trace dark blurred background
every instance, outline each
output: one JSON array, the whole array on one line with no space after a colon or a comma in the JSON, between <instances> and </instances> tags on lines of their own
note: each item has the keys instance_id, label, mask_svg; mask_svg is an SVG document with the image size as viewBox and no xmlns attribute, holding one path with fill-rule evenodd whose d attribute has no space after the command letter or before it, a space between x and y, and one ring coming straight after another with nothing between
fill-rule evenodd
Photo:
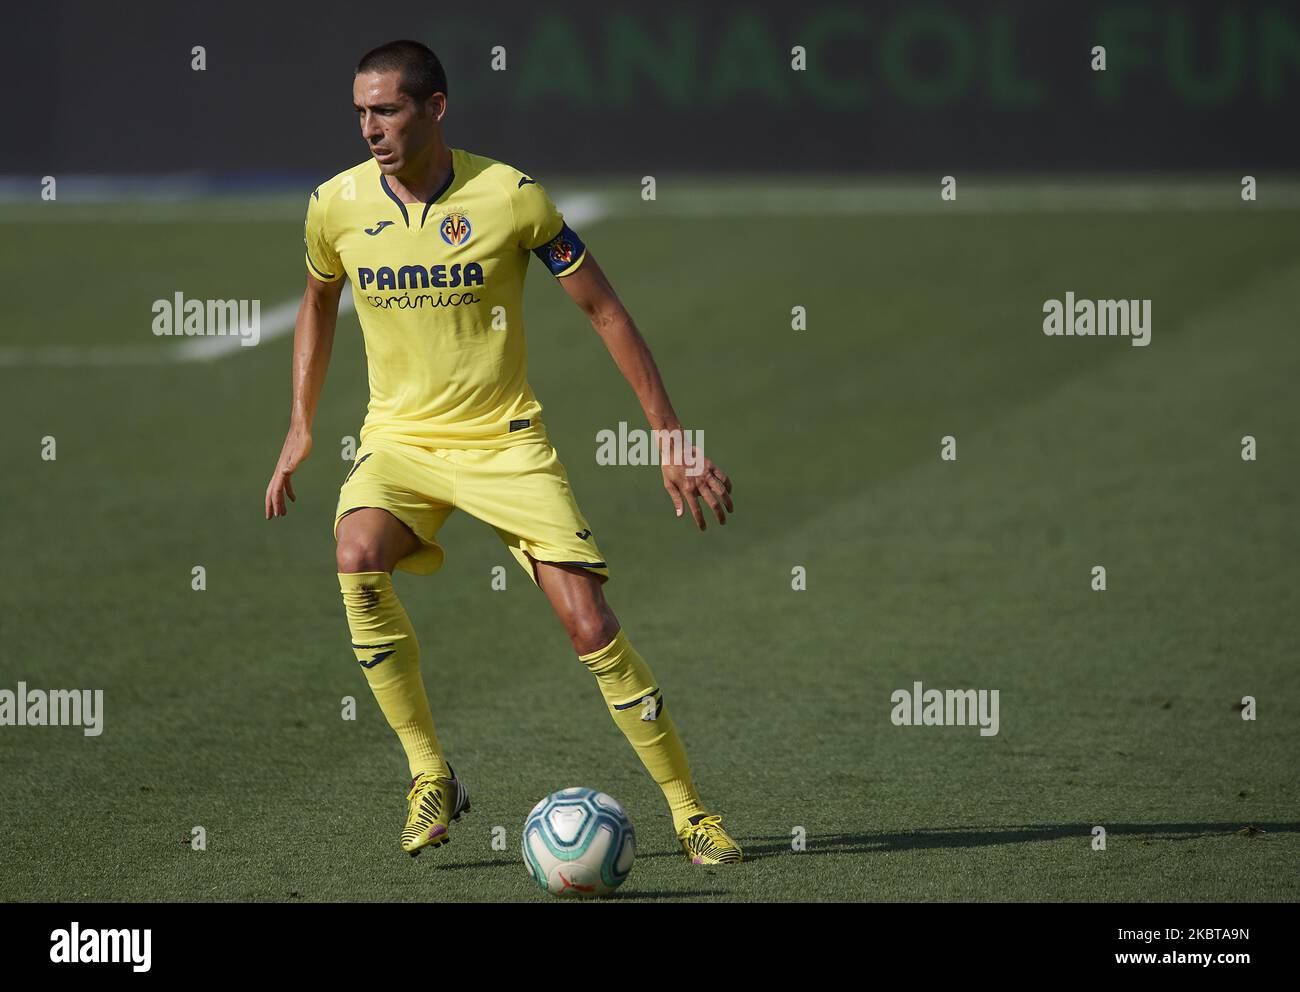
<instances>
[{"instance_id":1,"label":"dark blurred background","mask_svg":"<svg viewBox=\"0 0 1300 992\"><path fill-rule=\"evenodd\" d=\"M541 172L942 170L1116 170L1275 169L1295 166L1300 148L1300 10L1295 3L1032 3L967 0L961 3L756 3L718 6L495 3L411 5L402 9L323 0L310 4L59 4L13 12L4 43L14 113L0 152L0 174L209 172L218 177L319 179L366 157L349 104L352 69L365 49L400 36L425 41L440 55L449 73L449 142ZM1090 69L1093 44L1107 47L1107 71ZM791 48L806 47L807 71L791 71ZM489 68L494 45L505 48L506 71ZM194 45L206 49L206 70L190 69Z\"/></svg>"}]
</instances>

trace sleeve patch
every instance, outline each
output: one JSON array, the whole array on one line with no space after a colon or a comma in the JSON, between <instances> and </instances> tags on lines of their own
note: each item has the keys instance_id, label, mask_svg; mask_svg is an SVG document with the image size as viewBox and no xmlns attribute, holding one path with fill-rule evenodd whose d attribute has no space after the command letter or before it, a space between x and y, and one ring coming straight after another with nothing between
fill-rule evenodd
<instances>
[{"instance_id":1,"label":"sleeve patch","mask_svg":"<svg viewBox=\"0 0 1300 992\"><path fill-rule=\"evenodd\" d=\"M578 235L565 222L557 236L533 250L555 277L564 274L583 258L585 251L585 245Z\"/></svg>"}]
</instances>

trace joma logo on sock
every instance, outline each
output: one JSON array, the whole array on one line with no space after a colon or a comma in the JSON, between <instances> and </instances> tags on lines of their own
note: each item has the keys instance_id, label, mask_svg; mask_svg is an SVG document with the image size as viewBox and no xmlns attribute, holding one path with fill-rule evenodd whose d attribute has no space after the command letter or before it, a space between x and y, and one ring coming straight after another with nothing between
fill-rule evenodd
<instances>
[{"instance_id":1,"label":"joma logo on sock","mask_svg":"<svg viewBox=\"0 0 1300 992\"><path fill-rule=\"evenodd\" d=\"M626 703L613 705L614 711L623 711L632 709L640 706L640 720L648 722L656 721L663 710L663 702L661 693L658 688L653 688L637 699Z\"/></svg>"},{"instance_id":2,"label":"joma logo on sock","mask_svg":"<svg viewBox=\"0 0 1300 992\"><path fill-rule=\"evenodd\" d=\"M50 935L51 942L50 959L52 963L130 963L134 972L148 972L151 966L151 929L95 929L81 930L78 922L73 921L68 930L56 929Z\"/></svg>"},{"instance_id":3,"label":"joma logo on sock","mask_svg":"<svg viewBox=\"0 0 1300 992\"><path fill-rule=\"evenodd\" d=\"M1043 333L1048 336L1130 336L1133 347L1149 345L1152 331L1150 299L1112 300L1076 300L1073 292L1066 292L1064 301L1049 298L1043 305Z\"/></svg>"},{"instance_id":4,"label":"joma logo on sock","mask_svg":"<svg viewBox=\"0 0 1300 992\"><path fill-rule=\"evenodd\" d=\"M933 689L923 690L922 682L914 682L912 692L905 689L895 690L891 695L891 701L894 705L890 721L897 726L980 726L980 736L996 736L999 726L999 690L951 689L945 690Z\"/></svg>"}]
</instances>

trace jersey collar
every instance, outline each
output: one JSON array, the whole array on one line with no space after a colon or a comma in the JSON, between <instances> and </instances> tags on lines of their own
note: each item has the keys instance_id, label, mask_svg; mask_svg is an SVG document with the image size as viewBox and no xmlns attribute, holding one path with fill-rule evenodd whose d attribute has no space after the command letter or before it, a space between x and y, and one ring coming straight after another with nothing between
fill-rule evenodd
<instances>
[{"instance_id":1,"label":"jersey collar","mask_svg":"<svg viewBox=\"0 0 1300 992\"><path fill-rule=\"evenodd\" d=\"M420 224L422 228L430 208L449 191L455 179L454 163L456 150L452 149L452 166L445 182L426 202L421 218ZM410 220L407 208L407 204L398 197L388 184L386 176L381 172L379 178L381 187L385 193L400 209L405 223L409 229Z\"/></svg>"}]
</instances>

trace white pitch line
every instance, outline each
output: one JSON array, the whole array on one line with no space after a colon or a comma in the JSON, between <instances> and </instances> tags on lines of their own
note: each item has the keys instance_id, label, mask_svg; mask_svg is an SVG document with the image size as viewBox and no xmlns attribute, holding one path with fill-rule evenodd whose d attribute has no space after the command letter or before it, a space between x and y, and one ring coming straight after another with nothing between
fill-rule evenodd
<instances>
[{"instance_id":1,"label":"white pitch line","mask_svg":"<svg viewBox=\"0 0 1300 992\"><path fill-rule=\"evenodd\" d=\"M983 214L1195 212L1293 210L1300 208L1300 186L1291 182L1273 184L1256 202L1242 202L1239 187L1228 183L1077 183L979 184L973 181L958 187L956 200L942 201L938 185L890 184L867 181L857 187L838 185L827 187L793 182L789 187L747 186L740 181L726 189L687 183L678 188L661 182L656 201L646 202L623 195L609 204L614 219L663 217L720 218L904 216L943 214Z\"/></svg>"},{"instance_id":2,"label":"white pitch line","mask_svg":"<svg viewBox=\"0 0 1300 992\"><path fill-rule=\"evenodd\" d=\"M793 182L778 188L737 182L726 188L701 186L696 182L661 187L659 200L650 202L602 193L577 194L559 201L567 221L578 231L608 218L666 217L717 218L899 216L940 214L1006 214L1074 212L1241 211L1300 208L1300 184L1286 180L1266 185L1257 203L1241 203L1238 187L1229 182L1183 181L1044 181L976 183L960 188L957 201L941 201L936 186L866 180L859 186L817 187L815 178L805 183ZM78 346L74 345L0 346L0 367L97 367L162 364L213 360L246 350L238 336L213 336L150 344ZM300 300L296 298L274 306L261 316L260 342L277 339L293 332ZM159 218L174 219L171 210L209 209L205 201L164 205ZM351 312L354 308L350 292L340 300L340 313ZM132 213L131 220L150 219L151 207ZM229 220L239 216L235 210L223 209ZM264 214L246 219L269 220Z\"/></svg>"},{"instance_id":3,"label":"white pitch line","mask_svg":"<svg viewBox=\"0 0 1300 992\"><path fill-rule=\"evenodd\" d=\"M71 345L18 346L0 346L0 367L100 367L168 364L212 360L247 349L239 335L188 337L175 344L159 337L155 344L79 346ZM301 297L277 305L261 315L259 343L281 337L294 331ZM350 294L345 294L340 298L339 313L353 312L354 307Z\"/></svg>"},{"instance_id":4,"label":"white pitch line","mask_svg":"<svg viewBox=\"0 0 1300 992\"><path fill-rule=\"evenodd\" d=\"M243 345L240 335L188 337L175 344L157 338L155 344L78 346L74 345L0 346L0 367L100 367L166 364L214 360L257 347ZM290 334L295 328L301 296L278 304L261 314L259 325L259 345ZM606 214L602 198L596 195L584 194L563 199L559 204L567 222L576 229L589 228L599 222ZM351 292L340 296L339 315L356 312Z\"/></svg>"},{"instance_id":5,"label":"white pitch line","mask_svg":"<svg viewBox=\"0 0 1300 992\"><path fill-rule=\"evenodd\" d=\"M254 346L244 346L239 336L212 336L186 339L169 350L174 352L167 360L177 362L208 361L227 356ZM262 314L259 323L259 344L287 335L294 330L301 301L301 297L278 304ZM355 311L354 302L350 293L342 293L337 312L341 315Z\"/></svg>"}]
</instances>

